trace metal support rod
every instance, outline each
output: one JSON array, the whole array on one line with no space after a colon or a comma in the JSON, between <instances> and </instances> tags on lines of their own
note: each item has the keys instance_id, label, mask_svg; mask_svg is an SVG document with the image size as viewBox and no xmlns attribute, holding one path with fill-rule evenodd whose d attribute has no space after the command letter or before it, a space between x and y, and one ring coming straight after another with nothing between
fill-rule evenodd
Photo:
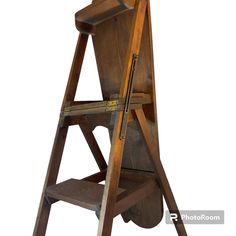
<instances>
[{"instance_id":1,"label":"metal support rod","mask_svg":"<svg viewBox=\"0 0 236 236\"><path fill-rule=\"evenodd\" d=\"M126 135L126 130L128 118L128 116L130 108L130 103L133 89L133 85L135 73L137 60L138 60L138 56L137 54L133 54L132 63L131 67L129 80L128 89L125 101L125 105L123 115L122 122L122 126L120 136L120 140L125 139Z\"/></svg>"}]
</instances>

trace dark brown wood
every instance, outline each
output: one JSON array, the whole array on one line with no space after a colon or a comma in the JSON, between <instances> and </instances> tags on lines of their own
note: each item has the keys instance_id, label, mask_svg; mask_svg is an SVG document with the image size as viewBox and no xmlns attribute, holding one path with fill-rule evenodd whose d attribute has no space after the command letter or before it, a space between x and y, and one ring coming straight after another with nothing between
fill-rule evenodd
<instances>
[{"instance_id":1,"label":"dark brown wood","mask_svg":"<svg viewBox=\"0 0 236 236\"><path fill-rule=\"evenodd\" d=\"M46 197L51 204L56 202L59 200L67 202L88 209L96 211L100 211L101 203L104 190L104 185L98 183L104 179L104 174L107 172L103 171L88 177L82 180L71 179L58 184L52 185L46 189ZM125 170L121 170L121 178L123 179L127 178L134 184L132 189L124 189L119 187L117 193L117 201L115 205L114 217L118 215L132 206L136 204L143 199L147 197L155 191L157 187L157 183L154 175L150 173L141 173ZM138 178L138 181L135 177L142 176L143 174L146 178L145 182L142 177L142 179Z\"/></svg>"},{"instance_id":2,"label":"dark brown wood","mask_svg":"<svg viewBox=\"0 0 236 236\"><path fill-rule=\"evenodd\" d=\"M54 199L60 200L88 209L95 211L99 210L100 208L104 190L104 185L86 181L73 179L71 179L64 182L48 187L46 191L47 196ZM117 193L118 195L124 191L124 190L119 188Z\"/></svg>"},{"instance_id":3,"label":"dark brown wood","mask_svg":"<svg viewBox=\"0 0 236 236\"><path fill-rule=\"evenodd\" d=\"M93 0L92 4L76 13L76 26L81 32L78 42L61 110L60 118L49 165L33 236L45 236L51 205L59 200L65 201L95 211L99 219L98 236L110 236L114 217L121 213L125 222L132 221L141 227L152 228L160 222L163 216L163 210L162 193L165 198L170 212L179 213L176 203L160 159L157 123L155 87L150 5L149 0ZM69 125L79 125L101 171L81 180L70 179L62 183L56 184L59 169ZM89 34L92 35L103 97L103 101L74 101L77 86ZM92 132L98 124L106 127L109 131L111 142L111 148L108 166ZM179 236L187 236L183 223L179 221L179 224L175 224ZM99 183L105 180L105 186Z\"/></svg>"},{"instance_id":4,"label":"dark brown wood","mask_svg":"<svg viewBox=\"0 0 236 236\"><path fill-rule=\"evenodd\" d=\"M142 109L138 109L140 110L135 110L142 132L143 135L146 141L146 144L149 151L149 154L155 168L156 173L161 189L166 201L167 205L169 209L170 213L175 213L179 215L180 216L180 215L177 205L166 175L160 159L159 152L157 145L156 145L151 141L152 139L151 133L148 127L145 115ZM179 218L178 222L174 221L173 222L175 225L177 231L180 236L187 236L187 234L183 223L181 217L179 217Z\"/></svg>"},{"instance_id":5,"label":"dark brown wood","mask_svg":"<svg viewBox=\"0 0 236 236\"><path fill-rule=\"evenodd\" d=\"M94 25L98 24L119 14L123 13L123 12L133 8L135 3L135 0L99 0L95 1L90 5L76 13L75 17L76 19L76 25L77 23L78 22L83 22Z\"/></svg>"},{"instance_id":6,"label":"dark brown wood","mask_svg":"<svg viewBox=\"0 0 236 236\"><path fill-rule=\"evenodd\" d=\"M124 105L118 105L115 109L115 107L111 109L106 105L108 103L106 102L101 102L101 103L97 105L99 106L97 107L85 109L80 109L80 106L77 106L78 110L65 110L67 111L63 113L64 117L80 116L85 114L87 115L96 114L100 114L106 112L113 112L114 110L117 111L123 111L124 109ZM142 107L142 104L136 103L138 104L131 104L130 107L131 110L134 110ZM98 107L100 106L101 104L101 107Z\"/></svg>"},{"instance_id":7,"label":"dark brown wood","mask_svg":"<svg viewBox=\"0 0 236 236\"><path fill-rule=\"evenodd\" d=\"M162 195L159 186L156 186L154 192L134 205L128 210L122 213L122 216L125 222L129 222L131 220L136 224L141 227L146 228L153 228L161 221L163 216L162 211L163 213ZM141 185L151 179L156 179L156 174L153 172L144 171L128 169L122 169L120 183L119 187L126 189L131 192L135 189L137 185Z\"/></svg>"},{"instance_id":8,"label":"dark brown wood","mask_svg":"<svg viewBox=\"0 0 236 236\"><path fill-rule=\"evenodd\" d=\"M121 180L120 181L123 179L134 182L135 183L143 183L148 180L151 179L155 179L156 177L155 173L150 171L145 171L132 169L122 168L121 177L120 175Z\"/></svg>"},{"instance_id":9,"label":"dark brown wood","mask_svg":"<svg viewBox=\"0 0 236 236\"><path fill-rule=\"evenodd\" d=\"M61 127L61 120L60 118L58 125L57 131L55 137L50 160L46 177L44 185L40 203L38 213L34 230L33 236L44 236L46 232L47 225L51 207L48 203L45 197L45 192L48 186L55 184L57 179L58 174L62 156L67 134L68 130L68 127ZM88 35L80 34L77 45L68 82L62 106L63 111L67 103L73 101L75 96L76 91L83 60L88 38Z\"/></svg>"},{"instance_id":10,"label":"dark brown wood","mask_svg":"<svg viewBox=\"0 0 236 236\"><path fill-rule=\"evenodd\" d=\"M109 129L112 125L111 124L111 119L112 113L108 112L110 113L106 112L108 113L101 113L89 115L89 114L86 115L86 119L88 119L90 124L91 129L93 130L98 126L103 126ZM68 119L65 120L67 121L63 123L68 126L79 125L83 120L83 116L71 116L72 117L68 117Z\"/></svg>"},{"instance_id":11,"label":"dark brown wood","mask_svg":"<svg viewBox=\"0 0 236 236\"><path fill-rule=\"evenodd\" d=\"M124 112L117 112L116 115L114 129L113 133L111 150L110 154L105 187L101 210L100 217L98 232L97 236L110 236L112 227L116 199L116 195L119 183L120 170L121 166L124 147L124 140L120 140L120 135L123 113ZM146 0L141 0L136 3L135 9L129 42L129 45L125 62L119 95L120 95L120 98L125 98L127 94L128 85L129 81L129 75L131 67L132 62L133 54L139 54L140 45L143 27L144 20L146 9Z\"/></svg>"},{"instance_id":12,"label":"dark brown wood","mask_svg":"<svg viewBox=\"0 0 236 236\"><path fill-rule=\"evenodd\" d=\"M98 25L96 34L93 38L101 85L104 100L109 100L112 94L118 94L121 86L121 80L123 71L126 64L127 48L129 48L129 44L130 30L132 26L132 19L134 15L134 11L127 11L125 13ZM144 109L148 111L147 115L148 119L148 124L152 132L152 139L158 139L157 130L157 123L155 118L156 114L155 103L155 85L153 69L152 47L149 30L149 20L148 9L145 19L140 51L135 75L133 93L141 93L148 94L151 98L151 104L145 104ZM135 169L149 171L154 171L153 166L148 157L148 151L146 147L144 138L140 135L141 131L136 119L130 119L127 131L124 149L122 165L123 168ZM130 212L130 219L138 225L142 227L148 228L156 226L159 223L163 216L162 197L161 190L155 192L152 197L145 199ZM113 131L113 127L109 127L111 138ZM139 219L133 212L139 212ZM123 213L122 216L127 219L128 212L125 217ZM144 219L149 219L144 222Z\"/></svg>"},{"instance_id":13,"label":"dark brown wood","mask_svg":"<svg viewBox=\"0 0 236 236\"><path fill-rule=\"evenodd\" d=\"M107 106L107 103L114 101L118 102L117 103L117 105L124 105L125 103L125 99L123 98L119 98L119 94L114 94L110 96L110 100L108 101L77 101L71 102L70 106L66 107L65 110L77 110L84 109L84 110L93 108ZM139 93L133 93L131 99L130 103L133 104L150 104L152 103L152 99L150 95L149 94Z\"/></svg>"},{"instance_id":14,"label":"dark brown wood","mask_svg":"<svg viewBox=\"0 0 236 236\"><path fill-rule=\"evenodd\" d=\"M120 99L116 99L108 101L102 101L86 102L88 103L82 102L75 102L65 108L63 115L66 117L70 116L78 116L88 114L93 114L118 111L123 111L125 106L125 100L126 99L122 98ZM138 97L133 97L130 102L131 104L130 109L133 110L141 107L142 104L149 104L153 101L151 101L151 97L148 95L141 94L140 96L136 95ZM114 101L116 105L110 106L109 104Z\"/></svg>"},{"instance_id":15,"label":"dark brown wood","mask_svg":"<svg viewBox=\"0 0 236 236\"><path fill-rule=\"evenodd\" d=\"M136 189L132 189L132 191L127 192L125 198L123 195L121 199L117 201L116 206L115 204L114 216L116 216L120 214L138 203L142 200L147 197L154 192L157 188L157 183L155 179L151 179L144 183Z\"/></svg>"},{"instance_id":16,"label":"dark brown wood","mask_svg":"<svg viewBox=\"0 0 236 236\"><path fill-rule=\"evenodd\" d=\"M64 98L62 108L63 111L67 104L69 104L74 101L75 96L79 79L80 74L83 62L85 52L87 44L88 39L88 35L82 34L80 34L75 52L74 60L73 60L68 82Z\"/></svg>"},{"instance_id":17,"label":"dark brown wood","mask_svg":"<svg viewBox=\"0 0 236 236\"><path fill-rule=\"evenodd\" d=\"M76 21L75 23L77 30L78 30L82 33L90 35L95 35L96 31L96 30L95 26L84 22Z\"/></svg>"},{"instance_id":18,"label":"dark brown wood","mask_svg":"<svg viewBox=\"0 0 236 236\"><path fill-rule=\"evenodd\" d=\"M81 180L97 183L99 183L105 180L106 176L106 170L103 170L97 173L84 178Z\"/></svg>"},{"instance_id":19,"label":"dark brown wood","mask_svg":"<svg viewBox=\"0 0 236 236\"><path fill-rule=\"evenodd\" d=\"M85 118L87 117L82 117L83 120L82 121L80 124L80 127L83 134L88 144L100 170L103 170L107 168L107 164L105 160L98 144L93 134L92 129L90 126L89 121Z\"/></svg>"}]
</instances>

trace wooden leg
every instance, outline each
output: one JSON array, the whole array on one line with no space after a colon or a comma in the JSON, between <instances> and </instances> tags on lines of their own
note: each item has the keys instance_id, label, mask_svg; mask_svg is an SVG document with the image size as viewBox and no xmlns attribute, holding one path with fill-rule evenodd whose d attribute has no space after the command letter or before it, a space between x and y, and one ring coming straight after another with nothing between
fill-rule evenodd
<instances>
[{"instance_id":1,"label":"wooden leg","mask_svg":"<svg viewBox=\"0 0 236 236\"><path fill-rule=\"evenodd\" d=\"M103 196L98 232L97 236L109 236L111 235L115 206L121 168L125 139L120 138L122 127L122 119L125 111L116 113L116 117L113 134L111 150L109 160L107 173L104 192ZM139 54L141 39L143 28L146 10L146 0L140 0L136 2L134 18L133 19L131 33L129 41L129 46L127 56L125 63L119 97L126 98L128 92L128 88L131 70L132 70L132 62L134 54L138 55ZM126 130L127 128L127 124L123 129Z\"/></svg>"},{"instance_id":2,"label":"wooden leg","mask_svg":"<svg viewBox=\"0 0 236 236\"><path fill-rule=\"evenodd\" d=\"M57 179L65 143L68 130L68 127L63 127L61 120L59 122L55 138L50 160L48 169L45 181L38 213L34 230L33 236L44 236L46 232L47 225L51 207L45 195L45 192L48 186L55 184ZM63 102L62 109L63 110L67 103L73 101L75 96L77 86L81 68L87 43L88 37L89 36L81 34L78 41L73 62L72 67L67 86Z\"/></svg>"},{"instance_id":3,"label":"wooden leg","mask_svg":"<svg viewBox=\"0 0 236 236\"><path fill-rule=\"evenodd\" d=\"M107 165L102 153L96 140L92 131L89 126L89 124L84 118L83 122L82 122L79 124L82 132L93 154L98 166L100 170L103 170L107 168Z\"/></svg>"},{"instance_id":4,"label":"wooden leg","mask_svg":"<svg viewBox=\"0 0 236 236\"><path fill-rule=\"evenodd\" d=\"M59 127L56 134L55 139L55 140L52 152L52 157L49 164L48 171L43 191L39 208L38 214L34 231L33 236L44 236L46 232L47 225L51 207L50 203L49 203L45 197L45 192L47 187L55 183L58 173L60 164L65 142L68 129L67 127L63 128Z\"/></svg>"},{"instance_id":5,"label":"wooden leg","mask_svg":"<svg viewBox=\"0 0 236 236\"><path fill-rule=\"evenodd\" d=\"M157 175L158 181L160 185L163 194L170 212L170 213L174 213L180 216L180 215L175 199L170 186L166 175L160 159L158 150L157 145L159 144L153 144L153 138L150 131L149 127L148 127L145 115L142 108L137 110L135 110L136 115L142 131L143 136L144 136L149 153ZM174 221L173 221L175 225L177 232L179 236L187 236L187 232L186 231L183 223L181 219L181 217L178 217L178 222Z\"/></svg>"},{"instance_id":6,"label":"wooden leg","mask_svg":"<svg viewBox=\"0 0 236 236\"><path fill-rule=\"evenodd\" d=\"M122 113L118 113L120 114L117 114L116 123L116 127L114 127L111 150L110 155L108 166L108 167L105 184L105 188L103 197L102 206L100 214L100 218L98 232L97 236L110 236L111 234L113 220L116 200L118 186L119 184L119 180L122 160L124 144L124 140L120 140L120 133Z\"/></svg>"}]
</instances>

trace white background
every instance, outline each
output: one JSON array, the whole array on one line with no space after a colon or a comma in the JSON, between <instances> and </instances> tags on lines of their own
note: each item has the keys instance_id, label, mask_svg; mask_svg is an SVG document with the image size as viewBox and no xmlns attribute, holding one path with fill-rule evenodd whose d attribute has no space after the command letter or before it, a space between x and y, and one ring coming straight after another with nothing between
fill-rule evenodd
<instances>
[{"instance_id":1,"label":"white background","mask_svg":"<svg viewBox=\"0 0 236 236\"><path fill-rule=\"evenodd\" d=\"M159 125L161 157L178 204L181 210L225 210L225 225L186 225L188 234L192 236L210 236L235 235L235 184L236 132L236 0L151 0L152 8ZM61 104L70 68L78 33L74 25L74 13L91 2L88 0L52 1L16 0L0 1L0 160L0 236L28 236L32 234L45 175L55 132ZM53 206L46 236L57 236L96 235L98 222L93 212L64 203L59 203ZM59 181L73 177L81 178L97 171L97 167L78 127L71 127L69 134L60 171ZM101 98L93 50L90 42L86 55L77 96L78 99L94 99ZM132 223L124 224L119 215L114 221L113 236L124 235L177 235L173 225L166 225L164 221L154 229L149 230L141 229ZM107 131L100 127L94 130L100 144L104 144L102 149L107 159L109 152L109 144Z\"/></svg>"}]
</instances>

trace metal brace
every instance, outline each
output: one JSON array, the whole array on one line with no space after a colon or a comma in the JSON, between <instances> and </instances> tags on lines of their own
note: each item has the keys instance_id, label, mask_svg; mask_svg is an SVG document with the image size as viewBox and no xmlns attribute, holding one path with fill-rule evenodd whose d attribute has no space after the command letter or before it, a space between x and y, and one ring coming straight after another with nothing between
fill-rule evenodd
<instances>
[{"instance_id":1,"label":"metal brace","mask_svg":"<svg viewBox=\"0 0 236 236\"><path fill-rule=\"evenodd\" d=\"M138 61L138 56L137 54L133 54L133 56L131 68L129 79L128 89L125 101L125 106L122 120L122 124L120 136L120 140L125 139L126 135L126 132L128 120L128 116L130 107L130 103L133 89L133 84L136 67L137 59Z\"/></svg>"}]
</instances>

